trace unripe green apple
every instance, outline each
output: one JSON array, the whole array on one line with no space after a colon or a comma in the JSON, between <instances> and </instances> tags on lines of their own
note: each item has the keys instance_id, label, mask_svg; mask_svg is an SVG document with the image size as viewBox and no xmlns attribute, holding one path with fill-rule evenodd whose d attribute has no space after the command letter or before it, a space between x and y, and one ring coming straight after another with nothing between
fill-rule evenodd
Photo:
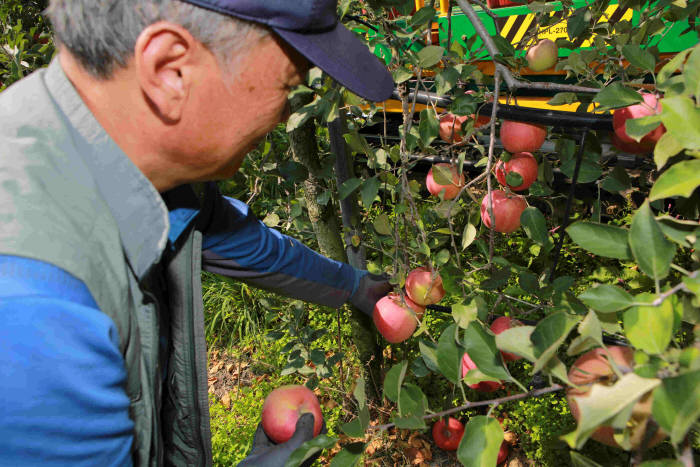
<instances>
[{"instance_id":1,"label":"unripe green apple","mask_svg":"<svg viewBox=\"0 0 700 467\"><path fill-rule=\"evenodd\" d=\"M526 55L526 59L528 63L529 68L534 71L543 71L553 67L557 63L558 53L558 47L551 39L543 39L529 49Z\"/></svg>"}]
</instances>

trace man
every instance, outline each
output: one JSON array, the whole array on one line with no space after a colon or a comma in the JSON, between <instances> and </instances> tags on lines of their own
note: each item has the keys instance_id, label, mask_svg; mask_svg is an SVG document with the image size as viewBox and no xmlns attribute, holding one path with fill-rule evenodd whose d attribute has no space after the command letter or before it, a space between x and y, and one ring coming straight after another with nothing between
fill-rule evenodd
<instances>
[{"instance_id":1,"label":"man","mask_svg":"<svg viewBox=\"0 0 700 467\"><path fill-rule=\"evenodd\" d=\"M287 93L301 82L310 64L317 65L355 93L376 101L388 98L393 86L389 73L352 33L336 22L336 0L53 0L49 8L60 52L49 68L35 73L0 93L0 347L3 381L0 391L0 465L208 465L211 461L200 267L288 295L335 307L349 301L367 314L389 287L385 281L321 256L258 222L243 203L220 196L213 183L195 183L230 177L264 135L287 116ZM304 416L292 441L275 447L259 432L248 465L282 465L293 449L311 436Z\"/></svg>"}]
</instances>

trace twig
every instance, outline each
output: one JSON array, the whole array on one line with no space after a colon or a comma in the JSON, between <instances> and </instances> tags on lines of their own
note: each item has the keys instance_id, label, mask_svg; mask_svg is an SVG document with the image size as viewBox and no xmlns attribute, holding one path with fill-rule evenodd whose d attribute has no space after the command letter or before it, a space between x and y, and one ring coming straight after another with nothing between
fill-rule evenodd
<instances>
[{"instance_id":1,"label":"twig","mask_svg":"<svg viewBox=\"0 0 700 467\"><path fill-rule=\"evenodd\" d=\"M481 7L484 12L494 20L494 23L497 33L500 34L500 26L499 26L497 21L499 18L483 1L479 0L471 0L471 2Z\"/></svg>"},{"instance_id":2,"label":"twig","mask_svg":"<svg viewBox=\"0 0 700 467\"><path fill-rule=\"evenodd\" d=\"M498 105L500 82L500 71L496 68L494 75L494 101L491 112L490 131L488 154L487 166L486 170L487 182L488 212L491 223L489 231L489 256L488 261L490 265L493 258L496 220L493 209L492 182L490 174L492 170L494 146L495 140L495 128L496 116Z\"/></svg>"},{"instance_id":3,"label":"twig","mask_svg":"<svg viewBox=\"0 0 700 467\"><path fill-rule=\"evenodd\" d=\"M681 290L687 290L687 288L683 282L681 282L669 290L659 295L659 297L654 300L651 304L653 306L659 306L669 297L677 292ZM696 278L698 274L698 271L696 271L691 274L687 277Z\"/></svg>"},{"instance_id":4,"label":"twig","mask_svg":"<svg viewBox=\"0 0 700 467\"><path fill-rule=\"evenodd\" d=\"M468 402L460 406L443 411L423 416L422 419L427 420L441 417L462 411L470 408L495 404L498 405L508 402L522 399L530 397L536 397L564 389L565 388L561 385L556 384L549 387L527 392L490 400L474 402ZM385 431L395 426L394 422L386 424L368 428L368 430L375 431Z\"/></svg>"}]
</instances>

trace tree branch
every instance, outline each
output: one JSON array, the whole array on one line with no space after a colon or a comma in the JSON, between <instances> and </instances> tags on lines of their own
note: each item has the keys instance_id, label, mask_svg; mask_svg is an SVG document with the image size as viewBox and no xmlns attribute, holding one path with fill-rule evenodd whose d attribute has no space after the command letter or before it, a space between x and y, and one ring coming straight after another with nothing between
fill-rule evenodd
<instances>
[{"instance_id":1,"label":"tree branch","mask_svg":"<svg viewBox=\"0 0 700 467\"><path fill-rule=\"evenodd\" d=\"M458 407L456 407L440 412L423 416L422 419L427 420L441 417L475 407L491 405L497 405L508 402L522 399L530 397L538 397L545 394L555 392L565 388L561 385L556 384L549 387L527 392L504 397L485 401L472 402L468 402ZM369 431L385 431L395 426L394 422L386 424L368 428Z\"/></svg>"}]
</instances>

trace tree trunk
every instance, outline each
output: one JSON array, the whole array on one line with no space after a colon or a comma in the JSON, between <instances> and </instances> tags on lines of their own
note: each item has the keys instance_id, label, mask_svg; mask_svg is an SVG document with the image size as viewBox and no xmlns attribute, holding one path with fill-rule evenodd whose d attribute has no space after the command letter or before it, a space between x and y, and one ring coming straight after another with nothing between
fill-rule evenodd
<instances>
[{"instance_id":1,"label":"tree trunk","mask_svg":"<svg viewBox=\"0 0 700 467\"><path fill-rule=\"evenodd\" d=\"M310 174L304 184L307 209L321 253L328 257L338 261L346 262L359 269L365 269L364 253L358 256L346 237L351 255L346 254L336 209L331 201L325 206L318 204L318 195L329 188L329 184L322 178L321 165L316 138L316 128L314 120L310 119L305 123L289 133L290 145L294 161L304 165ZM377 343L376 331L371 318L358 310L354 310L350 320L353 342L358 352L360 361L365 367L366 392L369 398L377 399L380 393L376 390L381 387L379 349ZM312 95L294 96L291 100L292 111L296 111L311 101ZM343 147L342 155L336 151L336 157L348 157ZM345 223L346 212L343 212L345 230L350 226ZM339 137L342 141L342 132Z\"/></svg>"}]
</instances>

